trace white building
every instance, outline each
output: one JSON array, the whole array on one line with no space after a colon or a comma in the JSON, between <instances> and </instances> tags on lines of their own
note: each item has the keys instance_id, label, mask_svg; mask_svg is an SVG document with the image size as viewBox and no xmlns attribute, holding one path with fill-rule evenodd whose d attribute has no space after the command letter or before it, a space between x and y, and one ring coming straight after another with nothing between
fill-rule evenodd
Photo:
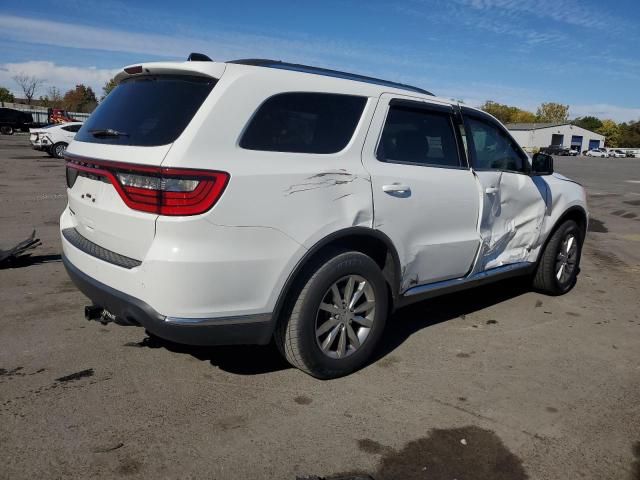
<instances>
[{"instance_id":1,"label":"white building","mask_svg":"<svg viewBox=\"0 0 640 480\"><path fill-rule=\"evenodd\" d=\"M604 136L577 126L566 123L515 123L506 125L513 137L525 150L529 151L553 145L560 145L568 147L576 147L581 152L585 150L604 147L605 136Z\"/></svg>"}]
</instances>

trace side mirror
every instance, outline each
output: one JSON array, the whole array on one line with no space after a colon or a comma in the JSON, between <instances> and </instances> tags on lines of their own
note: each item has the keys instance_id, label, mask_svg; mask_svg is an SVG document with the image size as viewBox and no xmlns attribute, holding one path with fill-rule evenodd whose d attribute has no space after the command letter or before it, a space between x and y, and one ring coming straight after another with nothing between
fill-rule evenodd
<instances>
[{"instance_id":1,"label":"side mirror","mask_svg":"<svg viewBox=\"0 0 640 480\"><path fill-rule=\"evenodd\" d=\"M553 157L550 155L542 153L535 153L532 159L532 175L549 175L553 174L554 170L553 163Z\"/></svg>"}]
</instances>

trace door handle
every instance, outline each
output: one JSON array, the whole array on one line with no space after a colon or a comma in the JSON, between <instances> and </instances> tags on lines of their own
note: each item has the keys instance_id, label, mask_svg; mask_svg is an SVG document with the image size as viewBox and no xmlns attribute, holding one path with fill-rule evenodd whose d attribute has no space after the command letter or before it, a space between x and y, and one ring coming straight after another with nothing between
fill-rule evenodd
<instances>
[{"instance_id":1,"label":"door handle","mask_svg":"<svg viewBox=\"0 0 640 480\"><path fill-rule=\"evenodd\" d=\"M411 196L411 190L409 186L405 184L394 183L390 185L383 185L382 190L389 195L395 197L403 198L407 198Z\"/></svg>"},{"instance_id":2,"label":"door handle","mask_svg":"<svg viewBox=\"0 0 640 480\"><path fill-rule=\"evenodd\" d=\"M489 195L493 195L497 193L498 193L499 189L497 187L491 186L493 187L488 187L485 189L485 193Z\"/></svg>"},{"instance_id":3,"label":"door handle","mask_svg":"<svg viewBox=\"0 0 640 480\"><path fill-rule=\"evenodd\" d=\"M411 190L409 186L405 184L403 184L393 183L395 184L385 185L382 186L382 190L387 193L394 194L392 193L401 194L408 194L412 191Z\"/></svg>"}]
</instances>

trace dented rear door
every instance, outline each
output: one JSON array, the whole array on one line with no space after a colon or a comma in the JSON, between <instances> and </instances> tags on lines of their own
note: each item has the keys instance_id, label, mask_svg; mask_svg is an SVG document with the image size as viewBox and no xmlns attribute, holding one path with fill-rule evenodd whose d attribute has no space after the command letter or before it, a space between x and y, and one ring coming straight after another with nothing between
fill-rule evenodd
<instances>
[{"instance_id":1,"label":"dented rear door","mask_svg":"<svg viewBox=\"0 0 640 480\"><path fill-rule=\"evenodd\" d=\"M460 154L459 140L456 136L452 106L446 103L399 95L383 94L379 102L363 151L363 165L371 173L374 208L374 227L392 240L398 252L402 266L401 290L405 291L415 286L465 276L472 267L479 244L478 228L479 200L475 177Z\"/></svg>"}]
</instances>

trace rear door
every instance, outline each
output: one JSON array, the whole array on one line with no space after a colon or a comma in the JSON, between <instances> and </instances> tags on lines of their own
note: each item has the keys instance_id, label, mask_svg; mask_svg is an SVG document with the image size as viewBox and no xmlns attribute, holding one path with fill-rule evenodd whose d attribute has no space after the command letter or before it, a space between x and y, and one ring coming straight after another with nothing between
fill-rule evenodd
<instances>
[{"instance_id":1,"label":"rear door","mask_svg":"<svg viewBox=\"0 0 640 480\"><path fill-rule=\"evenodd\" d=\"M465 115L465 130L473 171L479 181L482 200L480 226L481 247L475 271L482 271L508 264L527 261L531 252L539 237L548 199L548 188L543 178L529 175L530 165L527 156L503 127L492 118L470 109L462 108Z\"/></svg>"},{"instance_id":2,"label":"rear door","mask_svg":"<svg viewBox=\"0 0 640 480\"><path fill-rule=\"evenodd\" d=\"M466 159L461 155L460 138L456 133L454 113L450 105L397 95L383 94L380 99L363 151L363 164L371 174L374 206L374 227L387 235L396 247L402 266L401 291L415 286L464 276L471 268L479 243L477 228L479 200L475 178L466 164Z\"/></svg>"},{"instance_id":3,"label":"rear door","mask_svg":"<svg viewBox=\"0 0 640 480\"><path fill-rule=\"evenodd\" d=\"M110 93L77 133L65 132L76 139L67 151L68 166L67 170L68 200L75 228L82 236L104 248L135 259L143 259L154 237L157 213L136 209L126 204L116 182L126 181L143 192L152 185L154 176L173 143L182 133L201 107L214 87L216 79L210 77L190 76L188 72L184 75L143 75L126 79ZM136 166L138 174L127 176L127 165ZM148 176L138 175L145 167L150 167ZM103 174L93 175L91 168L101 170ZM111 176L103 173L112 172Z\"/></svg>"}]
</instances>

